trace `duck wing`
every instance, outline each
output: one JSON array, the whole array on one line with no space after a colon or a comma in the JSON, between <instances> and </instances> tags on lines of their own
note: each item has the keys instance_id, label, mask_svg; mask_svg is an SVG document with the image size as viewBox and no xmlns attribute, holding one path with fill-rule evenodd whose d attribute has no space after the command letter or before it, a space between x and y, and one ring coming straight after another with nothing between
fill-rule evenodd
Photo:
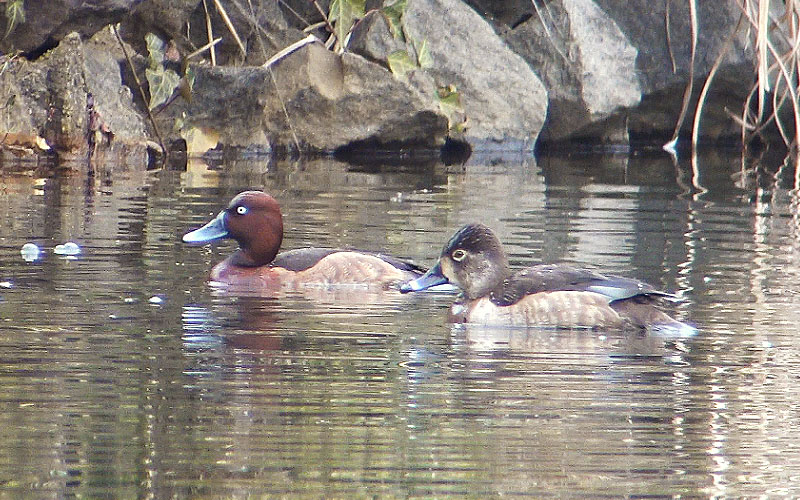
<instances>
[{"instance_id":1,"label":"duck wing","mask_svg":"<svg viewBox=\"0 0 800 500\"><path fill-rule=\"evenodd\" d=\"M591 270L562 265L537 265L525 269L515 274L504 282L501 293L493 295L493 302L499 305L510 305L515 303L525 296L543 292L560 291L585 291L597 293L608 297L609 302L617 301L636 297L649 298L662 297L676 299L675 296L658 290L646 283L635 279L600 274Z\"/></svg>"},{"instance_id":2,"label":"duck wing","mask_svg":"<svg viewBox=\"0 0 800 500\"><path fill-rule=\"evenodd\" d=\"M280 267L291 271L298 272L306 270L314 266L322 259L332 254L345 251L358 253L377 257L398 269L403 271L407 271L421 275L426 271L426 268L407 261L383 254L375 252L356 250L348 250L310 247L282 252L276 256L271 265L275 267Z\"/></svg>"}]
</instances>

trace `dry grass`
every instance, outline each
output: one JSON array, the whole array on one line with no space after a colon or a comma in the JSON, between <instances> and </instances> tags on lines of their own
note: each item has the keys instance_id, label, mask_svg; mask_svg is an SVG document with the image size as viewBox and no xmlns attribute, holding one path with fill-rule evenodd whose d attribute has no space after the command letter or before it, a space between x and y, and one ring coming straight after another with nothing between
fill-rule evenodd
<instances>
[{"instance_id":1,"label":"dry grass","mask_svg":"<svg viewBox=\"0 0 800 500\"><path fill-rule=\"evenodd\" d=\"M741 119L743 143L747 143L754 136L773 123L779 131L786 145L796 154L800 145L800 104L797 87L800 70L800 53L798 49L800 42L800 0L738 0L757 58L757 69L755 81L748 99L744 104Z\"/></svg>"}]
</instances>

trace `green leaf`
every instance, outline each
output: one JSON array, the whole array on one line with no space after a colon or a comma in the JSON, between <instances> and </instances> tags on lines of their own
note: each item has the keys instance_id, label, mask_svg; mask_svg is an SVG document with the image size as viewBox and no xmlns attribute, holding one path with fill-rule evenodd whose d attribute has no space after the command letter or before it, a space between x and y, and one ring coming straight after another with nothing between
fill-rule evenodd
<instances>
[{"instance_id":1,"label":"green leaf","mask_svg":"<svg viewBox=\"0 0 800 500\"><path fill-rule=\"evenodd\" d=\"M446 87L439 87L436 93L439 103L439 107L442 112L448 119L449 128L458 132L463 132L466 127L466 118L459 93L454 85L450 85Z\"/></svg>"},{"instance_id":2,"label":"green leaf","mask_svg":"<svg viewBox=\"0 0 800 500\"><path fill-rule=\"evenodd\" d=\"M409 71L418 68L414 61L405 50L398 50L388 55L387 60L389 67L393 74L402 79L404 79Z\"/></svg>"},{"instance_id":3,"label":"green leaf","mask_svg":"<svg viewBox=\"0 0 800 500\"><path fill-rule=\"evenodd\" d=\"M334 24L334 33L338 41L339 45L343 47L346 37L354 25L356 20L364 16L366 0L332 0L329 12L329 21Z\"/></svg>"},{"instance_id":4,"label":"green leaf","mask_svg":"<svg viewBox=\"0 0 800 500\"><path fill-rule=\"evenodd\" d=\"M24 4L23 0L12 0L5 6L5 16L7 20L7 27L3 39L7 38L16 27L17 26L25 22L25 17Z\"/></svg>"},{"instance_id":5,"label":"green leaf","mask_svg":"<svg viewBox=\"0 0 800 500\"><path fill-rule=\"evenodd\" d=\"M156 69L146 68L146 77L149 83L150 97L149 107L151 110L167 101L172 95L175 89L178 85L180 81L179 75L174 71L170 69L165 69L161 67Z\"/></svg>"},{"instance_id":6,"label":"green leaf","mask_svg":"<svg viewBox=\"0 0 800 500\"><path fill-rule=\"evenodd\" d=\"M159 37L152 33L148 32L145 36L146 45L149 53L148 63L150 68L156 69L157 67L161 66L164 60L164 56L165 44Z\"/></svg>"},{"instance_id":7,"label":"green leaf","mask_svg":"<svg viewBox=\"0 0 800 500\"><path fill-rule=\"evenodd\" d=\"M417 51L417 57L420 68L429 68L433 66L433 59L428 48L427 40L423 40L420 45L416 47Z\"/></svg>"},{"instance_id":8,"label":"green leaf","mask_svg":"<svg viewBox=\"0 0 800 500\"><path fill-rule=\"evenodd\" d=\"M397 40L405 41L405 37L401 20L407 6L407 0L395 0L383 6L382 11L389 23L392 34Z\"/></svg>"}]
</instances>

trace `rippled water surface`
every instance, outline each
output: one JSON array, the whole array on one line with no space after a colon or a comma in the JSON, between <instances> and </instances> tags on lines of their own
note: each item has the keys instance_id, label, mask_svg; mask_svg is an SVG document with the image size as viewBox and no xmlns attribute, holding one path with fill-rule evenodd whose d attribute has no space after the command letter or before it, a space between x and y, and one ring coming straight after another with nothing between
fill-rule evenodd
<instances>
[{"instance_id":1,"label":"rippled water surface","mask_svg":"<svg viewBox=\"0 0 800 500\"><path fill-rule=\"evenodd\" d=\"M90 182L78 172L19 165L0 168L0 498L149 498L388 497L705 496L800 495L800 334L800 286L798 198L784 172L743 165L736 155L703 155L693 166L664 157L552 158L473 156L467 164L358 167L326 159L299 163L240 160L150 172L106 171ZM566 262L639 278L684 295L674 314L699 328L697 336L678 339L622 332L482 329L448 325L447 314L453 295L307 291L270 297L226 295L206 285L208 269L235 248L231 242L205 247L183 245L179 236L209 220L236 192L250 188L267 189L284 207L285 249L314 245L375 249L431 265L451 233L464 222L481 221L497 229L515 268L539 262ZM25 262L19 250L30 241L44 250L38 261ZM53 249L69 240L81 245L79 256L58 255Z\"/></svg>"}]
</instances>

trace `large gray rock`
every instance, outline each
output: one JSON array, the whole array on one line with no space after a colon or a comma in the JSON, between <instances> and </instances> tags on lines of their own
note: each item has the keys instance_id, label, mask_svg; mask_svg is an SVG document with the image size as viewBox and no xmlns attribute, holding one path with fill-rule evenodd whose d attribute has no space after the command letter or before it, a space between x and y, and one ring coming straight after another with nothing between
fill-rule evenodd
<instances>
[{"instance_id":1,"label":"large gray rock","mask_svg":"<svg viewBox=\"0 0 800 500\"><path fill-rule=\"evenodd\" d=\"M293 145L296 137L302 148L329 151L360 141L381 145L411 145L429 147L441 146L447 134L447 120L439 111L436 102L391 75L388 70L355 54L335 55L317 42L306 46L271 65L271 67L223 68L198 67L191 104L188 109L186 127L198 127L218 133L220 143L229 146L270 148L274 146Z\"/></svg>"},{"instance_id":2,"label":"large gray rock","mask_svg":"<svg viewBox=\"0 0 800 500\"><path fill-rule=\"evenodd\" d=\"M142 116L134 107L129 89L122 84L119 61L119 47L117 41L105 30L84 44L77 33L66 36L58 46L33 62L21 58L13 59L0 75L0 102L11 104L0 112L0 137L8 133L6 144L34 147L43 138L49 147L63 157L84 157L88 151L87 133L89 126L87 107L89 93L93 96L93 105L103 129L114 134L111 144L101 144L100 152L115 151L123 154L134 163L146 164L146 146L147 136Z\"/></svg>"},{"instance_id":3,"label":"large gray rock","mask_svg":"<svg viewBox=\"0 0 800 500\"><path fill-rule=\"evenodd\" d=\"M478 147L487 142L517 141L532 147L544 123L547 112L547 91L529 65L509 48L495 33L490 25L473 10L459 0L409 0L403 23L408 33L419 42L426 41L434 64L426 70L439 86L455 85L460 94L467 120L466 139Z\"/></svg>"},{"instance_id":4,"label":"large gray rock","mask_svg":"<svg viewBox=\"0 0 800 500\"><path fill-rule=\"evenodd\" d=\"M0 38L0 53L8 53L17 51L38 53L52 47L70 33L75 32L87 39L107 25L121 21L125 15L142 0L24 0L25 22L17 26L7 38Z\"/></svg>"},{"instance_id":5,"label":"large gray rock","mask_svg":"<svg viewBox=\"0 0 800 500\"><path fill-rule=\"evenodd\" d=\"M305 36L301 31L289 24L278 0L252 0L248 2L224 0L220 2L221 9L209 0L207 4L213 37L222 39L215 47L216 62L220 65L260 65L277 52ZM185 55L208 43L206 11L199 0L143 0L121 25L125 39L135 47L139 53L147 55L143 36L150 31L164 40L172 41L179 47L181 54ZM241 42L244 53L222 17L221 11L227 16ZM288 10L292 5L284 5Z\"/></svg>"},{"instance_id":6,"label":"large gray rock","mask_svg":"<svg viewBox=\"0 0 800 500\"><path fill-rule=\"evenodd\" d=\"M545 142L578 139L596 141L624 142L638 138L667 138L671 136L679 115L690 66L690 27L688 5L671 2L670 25L673 65L665 27L665 4L646 0L634 0L623 3L606 0L556 0L535 11L531 5L529 19L514 27L507 26L503 33L508 44L527 61L543 79L550 95L550 112L541 139ZM743 35L734 39L734 46L721 69L704 114L704 130L706 137L736 136L739 132L738 126L723 110L727 107L740 108L749 90L753 75L752 54ZM740 11L734 0L724 0L719 2L701 3L698 15L700 26L695 67L696 86L694 103L704 79L737 21ZM513 16L519 20L527 17L518 12ZM692 123L688 119L684 131Z\"/></svg>"},{"instance_id":7,"label":"large gray rock","mask_svg":"<svg viewBox=\"0 0 800 500\"><path fill-rule=\"evenodd\" d=\"M355 25L349 38L347 50L362 56L371 61L376 62L388 68L388 57L394 52L407 49L405 43L391 34L389 23L386 17L379 10L371 10Z\"/></svg>"}]
</instances>

